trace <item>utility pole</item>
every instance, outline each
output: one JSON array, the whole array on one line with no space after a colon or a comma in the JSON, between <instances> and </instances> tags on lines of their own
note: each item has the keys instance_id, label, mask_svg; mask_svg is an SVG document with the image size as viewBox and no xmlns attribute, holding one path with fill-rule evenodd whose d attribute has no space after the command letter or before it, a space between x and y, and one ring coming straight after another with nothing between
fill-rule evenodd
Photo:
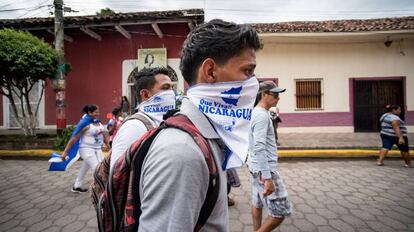
<instances>
[{"instance_id":1,"label":"utility pole","mask_svg":"<svg viewBox=\"0 0 414 232\"><path fill-rule=\"evenodd\" d=\"M56 120L57 134L61 135L63 131L66 127L66 116L65 93L65 86L66 88L65 75L66 74L65 70L66 64L65 66L64 49L64 35L63 0L54 0L54 4L55 14L54 13L55 21L54 30L55 38L54 45L55 43L55 48L59 55L58 61L59 63L59 67L56 78L54 81L54 87L56 94Z\"/></svg>"}]
</instances>

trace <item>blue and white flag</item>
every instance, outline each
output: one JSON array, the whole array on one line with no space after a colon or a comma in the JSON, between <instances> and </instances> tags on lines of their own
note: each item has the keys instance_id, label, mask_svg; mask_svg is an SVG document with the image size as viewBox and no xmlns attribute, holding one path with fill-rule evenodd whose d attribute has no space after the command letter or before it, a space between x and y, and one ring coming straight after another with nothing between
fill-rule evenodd
<instances>
[{"instance_id":1,"label":"blue and white flag","mask_svg":"<svg viewBox=\"0 0 414 232\"><path fill-rule=\"evenodd\" d=\"M246 159L248 148L248 134L252 111L256 97L259 88L259 84L256 77L251 77L243 81L224 82L209 84L205 83L195 85L188 89L187 94L190 101L197 106L200 111L208 117L218 134L226 145L226 158L222 168L225 169L241 167Z\"/></svg>"},{"instance_id":2,"label":"blue and white flag","mask_svg":"<svg viewBox=\"0 0 414 232\"><path fill-rule=\"evenodd\" d=\"M47 161L51 163L55 162L58 163L63 162L62 157L61 159L61 154L59 154L54 152L51 154L51 158ZM67 156L66 158L68 158Z\"/></svg>"},{"instance_id":3,"label":"blue and white flag","mask_svg":"<svg viewBox=\"0 0 414 232\"><path fill-rule=\"evenodd\" d=\"M50 166L49 167L49 171L66 171L72 164L78 160L80 156L78 152L79 148L79 138L73 145L69 151L68 152L68 157L65 161L59 162L51 162ZM87 114L85 114L80 120L76 126L75 129L72 134L71 137L72 138L76 135L84 128L94 122L93 118Z\"/></svg>"}]
</instances>

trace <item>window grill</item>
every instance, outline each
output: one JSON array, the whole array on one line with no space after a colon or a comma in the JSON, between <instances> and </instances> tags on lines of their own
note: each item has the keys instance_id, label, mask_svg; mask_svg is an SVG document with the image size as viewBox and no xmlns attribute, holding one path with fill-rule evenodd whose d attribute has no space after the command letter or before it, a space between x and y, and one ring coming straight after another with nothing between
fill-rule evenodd
<instances>
[{"instance_id":1,"label":"window grill","mask_svg":"<svg viewBox=\"0 0 414 232\"><path fill-rule=\"evenodd\" d=\"M322 90L322 79L296 79L295 81L296 93L295 91L296 101L296 110L306 111L315 110L322 110L322 99L323 95Z\"/></svg>"}]
</instances>

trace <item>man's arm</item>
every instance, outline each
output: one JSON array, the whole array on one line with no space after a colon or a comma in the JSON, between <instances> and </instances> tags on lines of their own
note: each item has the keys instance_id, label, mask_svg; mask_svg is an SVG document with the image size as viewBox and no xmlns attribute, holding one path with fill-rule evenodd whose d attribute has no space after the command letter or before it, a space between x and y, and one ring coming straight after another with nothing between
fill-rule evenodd
<instances>
[{"instance_id":1,"label":"man's arm","mask_svg":"<svg viewBox=\"0 0 414 232\"><path fill-rule=\"evenodd\" d=\"M135 119L127 121L119 128L119 129L115 136L112 143L111 158L110 167L112 168L114 166L115 162L132 144L134 142L138 139L145 133L147 132L146 128L143 123L139 120L133 120Z\"/></svg>"},{"instance_id":2,"label":"man's arm","mask_svg":"<svg viewBox=\"0 0 414 232\"><path fill-rule=\"evenodd\" d=\"M64 150L61 155L62 160L66 160L66 156L67 157L69 151L75 143L85 132L86 131L90 128L89 124L88 126L84 127L81 131L69 140Z\"/></svg>"},{"instance_id":3,"label":"man's arm","mask_svg":"<svg viewBox=\"0 0 414 232\"><path fill-rule=\"evenodd\" d=\"M260 172L262 173L262 177L265 179L270 179L271 177L271 172L270 168L268 164L266 146L266 141L267 133L269 125L269 119L267 114L257 114L257 117L252 124L253 144L253 151L257 158L256 160L257 160L259 167Z\"/></svg>"},{"instance_id":4,"label":"man's arm","mask_svg":"<svg viewBox=\"0 0 414 232\"><path fill-rule=\"evenodd\" d=\"M192 138L186 133L176 129L166 129L160 134L152 145L145 161L141 176L141 205L142 213L140 220L139 231L171 231L169 232L193 231L194 227L196 223L203 203L205 199L208 187L209 175L208 168L201 151ZM174 138L173 142L170 138Z\"/></svg>"},{"instance_id":5,"label":"man's arm","mask_svg":"<svg viewBox=\"0 0 414 232\"><path fill-rule=\"evenodd\" d=\"M267 114L258 114L256 119L252 127L254 150L254 152L257 158L259 169L261 173L261 177L260 177L263 182L264 186L264 191L262 195L267 196L275 191L275 187L271 178L271 171L268 163L266 145L267 132L269 128L270 124L269 123L269 119Z\"/></svg>"},{"instance_id":6,"label":"man's arm","mask_svg":"<svg viewBox=\"0 0 414 232\"><path fill-rule=\"evenodd\" d=\"M393 122L391 123L396 135L397 135L399 139L398 142L400 144L404 144L405 142L403 136L401 132L400 125L400 121L396 120L393 120L395 121L391 121Z\"/></svg>"}]
</instances>

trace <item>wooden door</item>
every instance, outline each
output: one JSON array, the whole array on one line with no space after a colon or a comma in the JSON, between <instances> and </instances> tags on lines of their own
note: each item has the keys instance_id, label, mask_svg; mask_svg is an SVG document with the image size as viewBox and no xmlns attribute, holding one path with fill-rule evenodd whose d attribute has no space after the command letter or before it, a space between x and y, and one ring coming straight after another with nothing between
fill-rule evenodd
<instances>
[{"instance_id":1,"label":"wooden door","mask_svg":"<svg viewBox=\"0 0 414 232\"><path fill-rule=\"evenodd\" d=\"M403 84L403 80L354 80L354 120L355 132L379 132L381 128L380 127L379 119L382 114L385 113L385 105L390 104L396 104L402 107L402 113L400 116L404 121L404 111Z\"/></svg>"}]
</instances>

